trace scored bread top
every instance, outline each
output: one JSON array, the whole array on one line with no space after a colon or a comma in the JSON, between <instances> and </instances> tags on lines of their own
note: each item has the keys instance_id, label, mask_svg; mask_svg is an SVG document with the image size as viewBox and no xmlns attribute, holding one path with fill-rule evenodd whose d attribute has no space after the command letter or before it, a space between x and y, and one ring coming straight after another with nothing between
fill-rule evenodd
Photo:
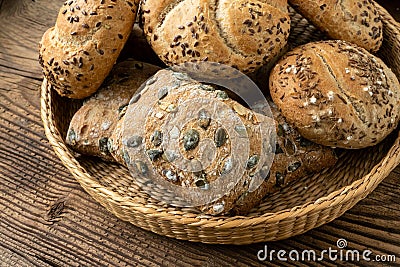
<instances>
[{"instance_id":1,"label":"scored bread top","mask_svg":"<svg viewBox=\"0 0 400 267\"><path fill-rule=\"evenodd\" d=\"M288 14L286 1L279 1L270 6L269 1L233 1L223 0L218 2L207 0L182 1L174 0L147 0L143 2L141 12L142 22L147 39L160 58L168 65L178 64L187 61L209 61L218 62L232 66L246 73L253 72L268 62L278 54L286 44L290 28L290 18Z\"/></svg>"},{"instance_id":2,"label":"scored bread top","mask_svg":"<svg viewBox=\"0 0 400 267\"><path fill-rule=\"evenodd\" d=\"M270 76L270 89L273 100L289 123L293 124L304 137L320 144L336 147L349 148L361 148L377 144L396 128L399 119L400 85L394 73L385 65L383 61L371 54L366 50L344 41L321 41L296 48L290 52L275 66Z\"/></svg>"}]
</instances>

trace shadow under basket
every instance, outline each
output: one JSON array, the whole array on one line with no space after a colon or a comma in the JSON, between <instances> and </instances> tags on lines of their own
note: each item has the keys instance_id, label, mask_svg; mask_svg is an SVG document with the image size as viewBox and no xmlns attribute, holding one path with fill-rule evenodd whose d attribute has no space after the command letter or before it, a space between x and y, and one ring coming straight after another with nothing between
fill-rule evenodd
<instances>
[{"instance_id":1,"label":"shadow under basket","mask_svg":"<svg viewBox=\"0 0 400 267\"><path fill-rule=\"evenodd\" d=\"M96 158L82 156L78 157L64 142L70 120L77 109L83 102L60 97L44 79L41 90L41 112L46 134L57 155L84 189L97 201L118 217L144 229L166 236L189 241L220 244L245 244L285 239L300 234L329 222L340 216L375 189L378 184L396 167L400 159L400 139L398 129L377 146L360 150L342 151L336 165L317 174L299 179L285 188L266 197L263 203L245 216L219 216L215 217L200 215L191 209L167 206L152 198L138 187L126 167L116 164L102 161ZM377 54L400 78L400 26L381 6L377 5L384 24L384 44ZM291 9L292 27L289 43L293 46L327 38L317 30L298 14Z\"/></svg>"}]
</instances>

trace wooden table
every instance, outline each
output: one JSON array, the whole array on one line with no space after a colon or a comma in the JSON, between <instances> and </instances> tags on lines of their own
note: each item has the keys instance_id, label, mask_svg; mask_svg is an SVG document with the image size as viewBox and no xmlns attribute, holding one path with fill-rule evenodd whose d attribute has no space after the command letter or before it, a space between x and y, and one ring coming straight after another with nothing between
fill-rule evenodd
<instances>
[{"instance_id":1,"label":"wooden table","mask_svg":"<svg viewBox=\"0 0 400 267\"><path fill-rule=\"evenodd\" d=\"M348 249L364 250L369 249L375 254L388 254L395 255L400 265L400 167L393 171L375 191L344 215L333 222L291 239L273 243L238 246L209 245L180 241L157 235L143 230L118 219L93 200L78 184L56 156L47 141L40 118L39 89L42 79L41 71L38 62L38 43L44 30L53 25L62 0L0 0L0 206L0 266L154 266L158 265L179 266L235 266L258 265L257 253L267 245L269 249L290 251L294 250L313 249L319 251L335 246L338 239L345 238L348 243ZM400 21L400 1L387 0L379 2L387 8ZM296 263L306 265L323 265L332 266L345 262L315 262ZM290 265L293 263L274 261L271 265ZM368 267L377 263L361 262Z\"/></svg>"}]
</instances>

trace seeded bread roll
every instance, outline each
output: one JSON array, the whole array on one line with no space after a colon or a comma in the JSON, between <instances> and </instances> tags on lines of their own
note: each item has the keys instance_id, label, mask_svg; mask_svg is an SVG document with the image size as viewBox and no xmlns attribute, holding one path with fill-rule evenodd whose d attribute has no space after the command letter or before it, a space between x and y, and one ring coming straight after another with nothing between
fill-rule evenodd
<instances>
[{"instance_id":1,"label":"seeded bread roll","mask_svg":"<svg viewBox=\"0 0 400 267\"><path fill-rule=\"evenodd\" d=\"M343 41L323 41L304 45L293 50L275 66L270 75L270 89L273 100L289 123L293 125L305 138L323 145L345 148L362 148L374 145L380 142L397 126L399 119L399 109L400 85L394 73L378 58L372 55L364 49Z\"/></svg>"},{"instance_id":2,"label":"seeded bread roll","mask_svg":"<svg viewBox=\"0 0 400 267\"><path fill-rule=\"evenodd\" d=\"M266 179L257 190L250 192L245 192L236 202L234 207L231 212L233 214L244 214L249 212L253 207L257 206L266 195L274 192L288 185L293 181L303 177L308 174L317 173L336 164L337 158L333 149L328 147L319 145L303 138L294 128L287 123L285 119L278 110L274 103L269 102L270 106L275 121L277 136L274 160L272 164Z\"/></svg>"},{"instance_id":3,"label":"seeded bread roll","mask_svg":"<svg viewBox=\"0 0 400 267\"><path fill-rule=\"evenodd\" d=\"M354 43L372 52L378 51L382 43L383 37L382 24L380 16L374 5L374 1L370 0L343 0L339 1L335 0L289 0L289 3L300 13L317 27L328 34L331 38L343 40Z\"/></svg>"},{"instance_id":4,"label":"seeded bread roll","mask_svg":"<svg viewBox=\"0 0 400 267\"><path fill-rule=\"evenodd\" d=\"M44 75L60 95L72 98L82 99L91 95L98 89L114 65L131 31L136 15L138 0L127 1L121 0L72 0L65 2L59 12L55 26L45 32L40 43L39 61L42 66Z\"/></svg>"},{"instance_id":5,"label":"seeded bread roll","mask_svg":"<svg viewBox=\"0 0 400 267\"><path fill-rule=\"evenodd\" d=\"M215 2L207 0L182 1L166 0L144 0L142 4L141 12L142 22L147 39L154 50L167 65L172 65L190 61L209 61L222 63L236 68L245 73L251 73L270 61L285 47L289 35L290 25L290 18L288 13L286 0L274 1L267 0L237 1L224 0Z\"/></svg>"},{"instance_id":6,"label":"seeded bread roll","mask_svg":"<svg viewBox=\"0 0 400 267\"><path fill-rule=\"evenodd\" d=\"M232 209L237 198L249 188L252 180L251 176L255 175L266 161L266 154L262 154L263 149L260 135L257 131L257 127L272 120L249 110L238 103L230 99L224 91L216 90L210 86L194 82L181 73L164 70L159 72L144 90L140 92L140 98L128 109L125 119L123 134L124 138L122 142L129 158L124 158L125 164L138 169L142 175L149 176L149 170L154 170L157 176L172 185L185 188L192 187L204 190L211 190L216 187L212 184L222 176L229 177L219 197L208 204L203 204L198 207L203 212L209 214L223 214ZM151 192L162 197L167 196L155 190ZM171 81L167 87L163 79Z\"/></svg>"},{"instance_id":7,"label":"seeded bread roll","mask_svg":"<svg viewBox=\"0 0 400 267\"><path fill-rule=\"evenodd\" d=\"M112 133L117 123L122 116L131 98L142 83L157 72L160 68L153 65L133 60L127 60L117 64L112 71L97 93L88 99L72 118L67 135L66 143L79 153L95 156L99 156L107 160L113 160L108 150L108 140Z\"/></svg>"}]
</instances>

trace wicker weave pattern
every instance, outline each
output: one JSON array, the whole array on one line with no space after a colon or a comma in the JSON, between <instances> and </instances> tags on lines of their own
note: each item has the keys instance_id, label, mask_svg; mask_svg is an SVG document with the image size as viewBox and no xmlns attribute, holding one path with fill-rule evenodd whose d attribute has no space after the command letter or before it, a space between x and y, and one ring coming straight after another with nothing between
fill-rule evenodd
<instances>
[{"instance_id":1,"label":"wicker weave pattern","mask_svg":"<svg viewBox=\"0 0 400 267\"><path fill-rule=\"evenodd\" d=\"M201 216L193 210L166 206L151 198L136 185L125 167L88 157L78 157L65 145L64 140L70 118L82 103L59 97L44 79L41 94L41 113L46 134L56 153L81 185L92 197L121 219L128 221L142 228L166 236L198 242L225 244L244 244L285 239L305 232L335 219L368 195L400 162L400 139L398 132L394 133L378 146L358 151L342 151L337 165L321 173L303 178L281 191L270 195L266 201L246 216L224 217L207 217ZM400 26L382 7L377 6L384 23L384 43L378 55L390 66L396 75L400 78ZM295 45L326 38L298 14L291 10L292 26L291 40L296 40Z\"/></svg>"}]
</instances>

